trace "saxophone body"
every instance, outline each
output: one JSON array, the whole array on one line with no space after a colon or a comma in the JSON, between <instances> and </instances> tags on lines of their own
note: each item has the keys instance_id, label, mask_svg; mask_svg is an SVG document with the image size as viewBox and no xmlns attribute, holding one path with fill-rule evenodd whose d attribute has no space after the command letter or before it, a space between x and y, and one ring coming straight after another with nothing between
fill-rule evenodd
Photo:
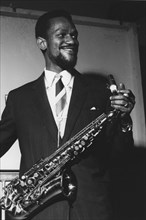
<instances>
[{"instance_id":1,"label":"saxophone body","mask_svg":"<svg viewBox=\"0 0 146 220\"><path fill-rule=\"evenodd\" d=\"M74 162L79 156L91 146L95 138L102 129L105 123L111 120L117 113L116 111L112 111L107 114L104 113L98 117L84 128L78 133L58 149L51 155L33 165L34 166L30 169L20 177L17 177L4 187L4 196L0 200L0 205L2 209L6 210L12 219L20 220L24 219L28 219L37 212L46 205L52 204L55 199L59 197L66 199L70 202L74 200L77 188L76 184L76 180L74 175L70 169L68 170Z\"/></svg>"}]
</instances>

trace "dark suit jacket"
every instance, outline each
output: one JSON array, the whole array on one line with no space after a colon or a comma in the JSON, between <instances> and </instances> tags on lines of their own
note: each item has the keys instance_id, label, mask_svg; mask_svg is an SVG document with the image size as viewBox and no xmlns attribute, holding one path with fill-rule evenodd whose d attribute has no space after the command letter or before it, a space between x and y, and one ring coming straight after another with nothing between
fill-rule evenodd
<instances>
[{"instance_id":1,"label":"dark suit jacket","mask_svg":"<svg viewBox=\"0 0 146 220\"><path fill-rule=\"evenodd\" d=\"M51 154L56 150L57 142L57 129L51 110L47 97L44 82L44 73L38 79L10 92L8 96L6 107L2 115L2 119L0 125L0 146L1 150L0 155L1 157L12 145L16 139L18 139L22 156L21 158L20 173L21 174L28 170L35 163L41 158L44 158ZM82 215L82 219L92 219L91 216L86 213L88 208L90 207L89 202L97 202L102 193L104 194L106 191L101 182L107 183L109 181L106 169L108 166L109 158L113 155L117 155L133 143L132 134L122 134L122 132L117 133L117 128L114 136L114 132L105 131L108 129L103 129L101 133L96 139L93 148L83 155L83 159L73 166L72 168L77 178L78 184L78 192L75 207L79 210L75 212L80 214L78 215ZM75 79L73 89L65 132L62 142L63 144L99 115L106 111L110 93L104 81L96 79L96 77L86 76L81 75L74 70ZM83 208L84 216L80 213ZM82 206L83 201L88 204ZM44 219L42 216L35 219ZM103 199L102 205L104 206L105 202ZM94 106L96 110L91 110ZM57 218L52 217L53 220L56 220ZM119 137L121 141L117 141ZM114 144L118 142L118 146ZM96 205L94 210L97 210ZM93 211L93 217L95 214Z\"/></svg>"}]
</instances>

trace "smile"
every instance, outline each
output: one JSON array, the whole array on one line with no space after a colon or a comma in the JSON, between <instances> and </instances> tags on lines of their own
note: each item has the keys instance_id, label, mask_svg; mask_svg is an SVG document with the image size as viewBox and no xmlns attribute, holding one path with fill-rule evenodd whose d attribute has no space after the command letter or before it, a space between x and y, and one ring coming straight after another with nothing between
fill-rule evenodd
<instances>
[{"instance_id":1,"label":"smile","mask_svg":"<svg viewBox=\"0 0 146 220\"><path fill-rule=\"evenodd\" d=\"M77 52L77 48L74 46L70 47L72 46L68 47L64 46L65 47L61 47L61 50L63 50L69 53L76 53Z\"/></svg>"}]
</instances>

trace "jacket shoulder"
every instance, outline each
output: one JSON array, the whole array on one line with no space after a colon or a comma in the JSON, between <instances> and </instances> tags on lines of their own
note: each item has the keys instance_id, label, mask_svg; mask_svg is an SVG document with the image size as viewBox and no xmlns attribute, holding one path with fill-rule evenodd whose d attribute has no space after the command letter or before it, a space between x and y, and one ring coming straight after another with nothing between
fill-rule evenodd
<instances>
[{"instance_id":1,"label":"jacket shoulder","mask_svg":"<svg viewBox=\"0 0 146 220\"><path fill-rule=\"evenodd\" d=\"M107 88L108 82L106 77L102 75L98 74L86 74L85 72L84 76L85 80L89 83L93 85L95 85L99 87L102 87Z\"/></svg>"},{"instance_id":2,"label":"jacket shoulder","mask_svg":"<svg viewBox=\"0 0 146 220\"><path fill-rule=\"evenodd\" d=\"M97 86L102 87L103 87L107 88L108 82L107 77L102 74L98 73L91 73L93 72L89 73L91 72L86 73L86 72L81 73L76 70L75 69L74 74L75 76L79 77L88 84Z\"/></svg>"},{"instance_id":3,"label":"jacket shoulder","mask_svg":"<svg viewBox=\"0 0 146 220\"><path fill-rule=\"evenodd\" d=\"M10 96L12 93L12 95L25 93L29 93L32 88L36 85L42 82L44 78L43 75L43 74L38 78L21 86L14 89L9 92Z\"/></svg>"}]
</instances>

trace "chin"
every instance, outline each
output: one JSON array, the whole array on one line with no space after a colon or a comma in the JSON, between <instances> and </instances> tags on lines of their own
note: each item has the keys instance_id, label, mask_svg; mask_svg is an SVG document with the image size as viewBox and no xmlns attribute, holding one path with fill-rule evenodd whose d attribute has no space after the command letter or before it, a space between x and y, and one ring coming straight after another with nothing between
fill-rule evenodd
<instances>
[{"instance_id":1,"label":"chin","mask_svg":"<svg viewBox=\"0 0 146 220\"><path fill-rule=\"evenodd\" d=\"M73 60L69 61L64 62L64 64L63 64L66 69L70 69L75 67L76 63L76 60Z\"/></svg>"},{"instance_id":2,"label":"chin","mask_svg":"<svg viewBox=\"0 0 146 220\"><path fill-rule=\"evenodd\" d=\"M77 61L77 57L73 57L69 59L64 58L66 57L62 57L58 59L57 62L59 66L63 69L71 69L75 67Z\"/></svg>"}]
</instances>

